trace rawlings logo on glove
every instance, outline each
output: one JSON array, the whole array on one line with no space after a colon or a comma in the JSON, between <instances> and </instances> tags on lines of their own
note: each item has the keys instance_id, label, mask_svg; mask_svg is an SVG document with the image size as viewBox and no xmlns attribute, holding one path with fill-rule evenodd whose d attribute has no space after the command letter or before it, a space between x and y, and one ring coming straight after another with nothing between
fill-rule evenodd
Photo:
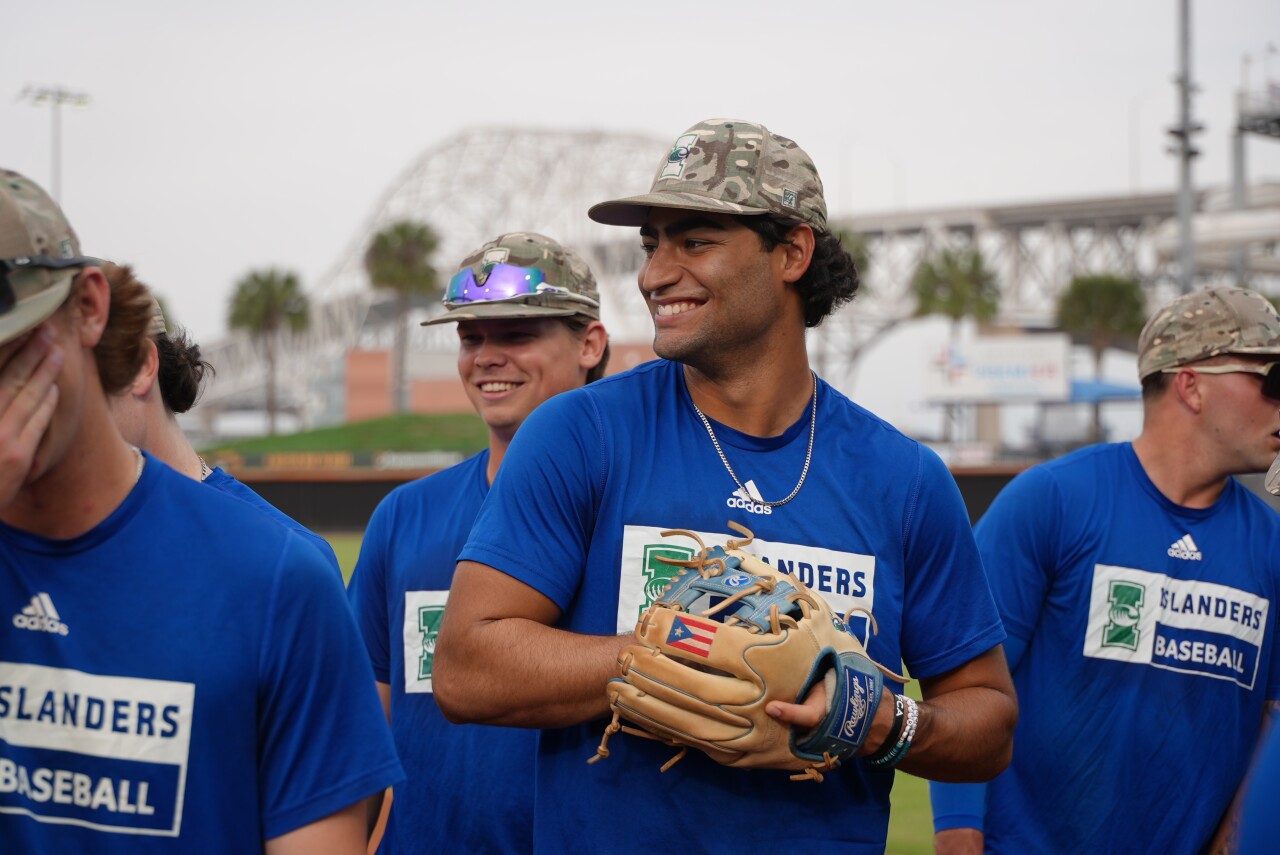
<instances>
[{"instance_id":1,"label":"rawlings logo on glove","mask_svg":"<svg viewBox=\"0 0 1280 855\"><path fill-rule=\"evenodd\" d=\"M662 767L664 772L695 746L723 765L744 768L776 768L800 772L791 778L818 780L859 750L874 719L883 691L883 673L905 683L905 678L872 662L855 636L824 600L801 582L740 549L754 537L747 528L728 523L746 538L708 549L693 531L666 531L663 536L686 535L699 542L699 557L688 561L658 559L683 568L637 623L634 642L623 649L618 660L620 676L609 681L607 692L614 715L591 762L608 757L607 740L618 731L657 740L682 750ZM819 726L804 734L768 715L764 708L772 700L801 703L818 681L825 681L829 709Z\"/></svg>"}]
</instances>

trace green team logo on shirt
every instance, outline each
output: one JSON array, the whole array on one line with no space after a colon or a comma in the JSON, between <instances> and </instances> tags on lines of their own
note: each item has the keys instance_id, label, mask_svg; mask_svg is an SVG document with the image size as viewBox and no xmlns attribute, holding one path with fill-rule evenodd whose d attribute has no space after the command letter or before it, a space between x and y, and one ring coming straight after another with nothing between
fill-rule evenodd
<instances>
[{"instance_id":1,"label":"green team logo on shirt","mask_svg":"<svg viewBox=\"0 0 1280 855\"><path fill-rule=\"evenodd\" d=\"M637 621L645 612L680 569L658 560L658 556L679 560L690 560L696 552L691 548L675 546L668 544L651 544L645 546L643 558L644 586L645 599L638 612Z\"/></svg>"},{"instance_id":2,"label":"green team logo on shirt","mask_svg":"<svg viewBox=\"0 0 1280 855\"><path fill-rule=\"evenodd\" d=\"M422 654L419 659L418 679L423 680L430 679L432 675L432 667L438 634L444 611L444 606L440 605L418 607L418 628L422 634Z\"/></svg>"},{"instance_id":3,"label":"green team logo on shirt","mask_svg":"<svg viewBox=\"0 0 1280 855\"><path fill-rule=\"evenodd\" d=\"M1127 581L1111 580L1108 601L1112 604L1108 614L1109 619L1103 630L1102 647L1121 647L1131 650L1137 650L1140 633L1138 625L1145 598L1145 586Z\"/></svg>"}]
</instances>

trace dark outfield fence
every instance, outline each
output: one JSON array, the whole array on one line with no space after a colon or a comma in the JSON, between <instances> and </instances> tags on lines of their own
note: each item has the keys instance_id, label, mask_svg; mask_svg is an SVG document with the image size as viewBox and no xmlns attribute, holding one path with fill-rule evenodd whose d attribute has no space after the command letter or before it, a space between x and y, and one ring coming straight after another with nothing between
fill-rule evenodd
<instances>
[{"instance_id":1,"label":"dark outfield fence","mask_svg":"<svg viewBox=\"0 0 1280 855\"><path fill-rule=\"evenodd\" d=\"M378 502L396 486L427 474L429 470L381 470L349 469L288 471L246 468L233 470L233 474L291 517L312 530L331 532L359 532L364 530ZM955 470L954 474L972 521L976 521L987 508L1001 488L1024 467L988 467Z\"/></svg>"},{"instance_id":2,"label":"dark outfield fence","mask_svg":"<svg viewBox=\"0 0 1280 855\"><path fill-rule=\"evenodd\" d=\"M270 502L308 528L328 532L362 532L379 501L396 486L429 474L431 470L390 470L352 469L288 471L246 468L232 471L236 477L248 484ZM956 469L953 473L967 507L972 522L976 522L991 504L997 494L1016 474L1026 467L1022 465ZM1263 475L1240 476L1242 483L1280 511L1280 499L1267 494L1262 487Z\"/></svg>"}]
</instances>

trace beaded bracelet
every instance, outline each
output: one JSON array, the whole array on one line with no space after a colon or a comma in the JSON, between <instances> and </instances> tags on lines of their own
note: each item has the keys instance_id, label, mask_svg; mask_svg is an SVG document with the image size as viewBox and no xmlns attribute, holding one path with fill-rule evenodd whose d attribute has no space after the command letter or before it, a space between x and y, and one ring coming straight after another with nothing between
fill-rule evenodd
<instances>
[{"instance_id":1,"label":"beaded bracelet","mask_svg":"<svg viewBox=\"0 0 1280 855\"><path fill-rule=\"evenodd\" d=\"M895 707L894 716L890 730L880 748L873 754L866 758L866 762L875 764L884 760L895 748L903 727L905 716L905 706L902 695L895 695Z\"/></svg>"},{"instance_id":2,"label":"beaded bracelet","mask_svg":"<svg viewBox=\"0 0 1280 855\"><path fill-rule=\"evenodd\" d=\"M905 704L906 721L896 742L886 755L882 757L883 748L875 755L876 759L868 760L870 764L879 768L887 769L897 765L906 755L913 740L918 722L918 707L915 701L907 695L897 696L901 698Z\"/></svg>"}]
</instances>

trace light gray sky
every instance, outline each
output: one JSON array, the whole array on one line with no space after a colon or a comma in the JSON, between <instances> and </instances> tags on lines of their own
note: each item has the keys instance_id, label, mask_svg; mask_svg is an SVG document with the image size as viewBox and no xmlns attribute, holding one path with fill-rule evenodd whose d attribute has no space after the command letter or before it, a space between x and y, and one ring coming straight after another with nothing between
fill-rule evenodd
<instances>
[{"instance_id":1,"label":"light gray sky","mask_svg":"<svg viewBox=\"0 0 1280 855\"><path fill-rule=\"evenodd\" d=\"M670 139L701 118L727 116L755 120L797 140L817 161L835 214L1174 189L1177 171L1163 130L1175 121L1176 0L1074 0L918 2L705 0L695 4L396 0L184 3L171 0L8 0L0 59L0 164L50 184L51 110L17 100L24 86L59 84L91 94L91 109L63 112L62 202L87 252L134 264L200 342L220 337L235 279L256 266L295 268L310 288L334 265L390 185L420 153L466 128L483 124L632 130ZM1193 1L1196 115L1207 127L1195 173L1198 185L1229 181L1229 134L1246 54L1258 88L1264 65L1280 81L1280 57L1265 50L1280 41L1280 5L1273 0ZM1280 142L1253 140L1248 145L1251 180L1280 179Z\"/></svg>"}]
</instances>

